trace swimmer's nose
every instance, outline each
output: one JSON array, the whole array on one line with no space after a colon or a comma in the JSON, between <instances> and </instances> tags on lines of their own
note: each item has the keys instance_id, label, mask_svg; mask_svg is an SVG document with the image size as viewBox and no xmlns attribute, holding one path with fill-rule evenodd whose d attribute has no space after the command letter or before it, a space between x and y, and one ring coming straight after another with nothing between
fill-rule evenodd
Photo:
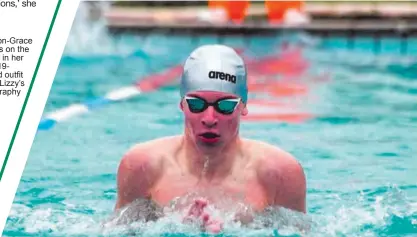
<instances>
[{"instance_id":1,"label":"swimmer's nose","mask_svg":"<svg viewBox=\"0 0 417 237\"><path fill-rule=\"evenodd\" d=\"M218 121L218 120L215 115L216 112L215 111L213 107L212 109L211 105L204 113L203 117L201 121L203 125L209 128L215 127L217 125Z\"/></svg>"}]
</instances>

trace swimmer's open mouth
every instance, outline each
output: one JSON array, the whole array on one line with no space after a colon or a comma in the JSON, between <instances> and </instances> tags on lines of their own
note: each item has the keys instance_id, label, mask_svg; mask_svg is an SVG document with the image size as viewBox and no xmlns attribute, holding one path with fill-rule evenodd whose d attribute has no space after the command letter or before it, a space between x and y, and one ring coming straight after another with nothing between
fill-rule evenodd
<instances>
[{"instance_id":1,"label":"swimmer's open mouth","mask_svg":"<svg viewBox=\"0 0 417 237\"><path fill-rule=\"evenodd\" d=\"M219 136L218 134L209 132L207 132L200 135L201 136L208 139L218 138Z\"/></svg>"}]
</instances>

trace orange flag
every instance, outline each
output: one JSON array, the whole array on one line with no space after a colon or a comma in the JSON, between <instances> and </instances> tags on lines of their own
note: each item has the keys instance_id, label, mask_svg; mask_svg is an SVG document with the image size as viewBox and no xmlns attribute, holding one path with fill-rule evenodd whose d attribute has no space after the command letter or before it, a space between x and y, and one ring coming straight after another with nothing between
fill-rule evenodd
<instances>
[{"instance_id":1,"label":"orange flag","mask_svg":"<svg viewBox=\"0 0 417 237\"><path fill-rule=\"evenodd\" d=\"M219 8L224 10L227 14L228 19L237 24L243 23L245 19L250 5L250 1L249 0L231 1L224 1L208 0L208 5L209 9L217 9Z\"/></svg>"},{"instance_id":2,"label":"orange flag","mask_svg":"<svg viewBox=\"0 0 417 237\"><path fill-rule=\"evenodd\" d=\"M269 22L273 24L276 23L282 23L284 19L285 13L290 9L295 9L301 12L304 4L303 1L281 1L265 0L265 9L267 13Z\"/></svg>"}]
</instances>

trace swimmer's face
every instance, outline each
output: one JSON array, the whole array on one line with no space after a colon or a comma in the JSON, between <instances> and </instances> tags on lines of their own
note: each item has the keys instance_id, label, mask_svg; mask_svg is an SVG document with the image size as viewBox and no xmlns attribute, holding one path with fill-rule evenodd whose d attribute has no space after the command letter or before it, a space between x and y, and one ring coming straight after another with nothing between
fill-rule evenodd
<instances>
[{"instance_id":1,"label":"swimmer's face","mask_svg":"<svg viewBox=\"0 0 417 237\"><path fill-rule=\"evenodd\" d=\"M181 101L180 106L185 116L185 127L186 131L199 147L216 147L225 145L239 134L240 116L245 116L247 113L247 109L244 103L240 101L236 95L224 93L207 91L200 91L187 94L187 96ZM216 105L208 106L206 105L217 102Z\"/></svg>"}]
</instances>

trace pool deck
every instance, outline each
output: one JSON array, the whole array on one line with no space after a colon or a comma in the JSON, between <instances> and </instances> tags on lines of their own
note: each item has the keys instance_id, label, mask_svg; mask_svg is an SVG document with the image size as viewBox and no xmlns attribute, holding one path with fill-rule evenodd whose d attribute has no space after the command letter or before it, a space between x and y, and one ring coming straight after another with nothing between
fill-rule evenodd
<instances>
[{"instance_id":1,"label":"pool deck","mask_svg":"<svg viewBox=\"0 0 417 237\"><path fill-rule=\"evenodd\" d=\"M252 4L248 12L247 21L243 24L239 25L221 22L216 22L207 19L207 7L174 7L170 8L162 7L129 7L113 6L108 12L104 13L108 27L112 32L129 31L146 31L159 29L160 30L183 31L197 33L221 32L226 33L265 33L282 29L289 30L304 30L313 33L338 33L348 31L361 34L369 32L374 33L377 31L382 34L398 34L402 35L415 34L417 30L417 2L366 2L354 3L333 2L329 3L309 2L305 5L305 10L312 20L308 23L296 26L271 25L266 23L266 13L262 4Z\"/></svg>"}]
</instances>

